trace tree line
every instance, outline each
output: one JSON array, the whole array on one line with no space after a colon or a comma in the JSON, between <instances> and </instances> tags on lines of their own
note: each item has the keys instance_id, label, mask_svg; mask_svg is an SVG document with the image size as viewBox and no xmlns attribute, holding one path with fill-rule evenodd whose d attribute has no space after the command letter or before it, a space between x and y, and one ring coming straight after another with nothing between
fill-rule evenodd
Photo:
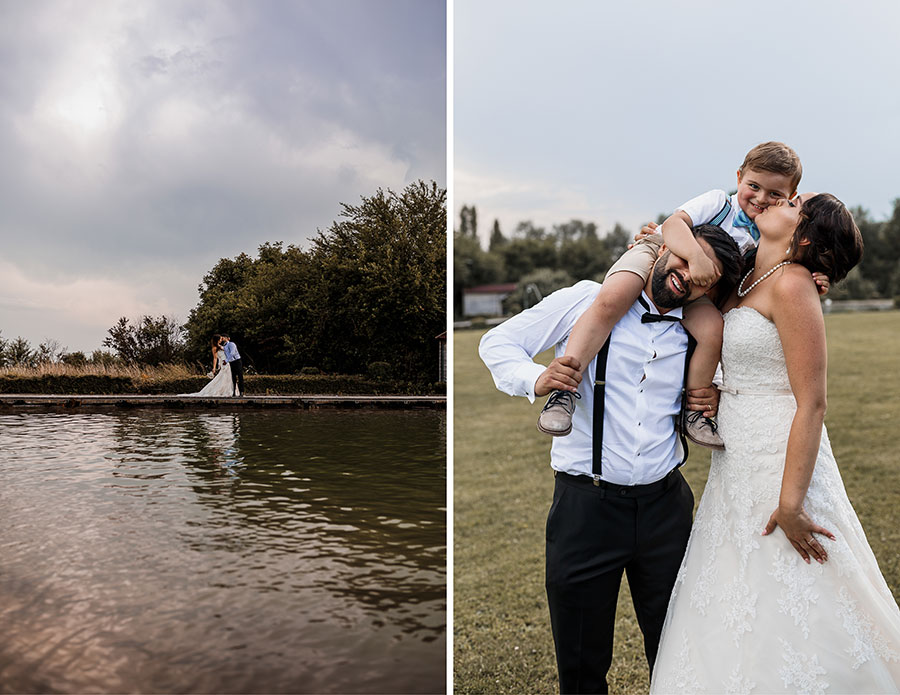
<instances>
[{"instance_id":1,"label":"tree line","mask_svg":"<svg viewBox=\"0 0 900 695\"><path fill-rule=\"evenodd\" d=\"M636 230L628 230L618 223L601 235L595 223L574 219L548 228L535 226L531 221L521 221L509 236L503 235L498 221L494 220L485 249L478 231L477 209L463 204L454 231L454 272L453 285L455 318L462 318L464 290L486 284L516 283L517 288L503 303L507 314L517 313L534 301L535 287L541 296L584 279L602 280L607 270L633 240ZM843 282L833 286L828 295L832 299L900 298L900 197L894 201L892 215L886 220L876 222L865 208L857 207L851 210L864 239L865 249L862 261ZM660 214L655 221L660 224L668 215Z\"/></svg>"},{"instance_id":2,"label":"tree line","mask_svg":"<svg viewBox=\"0 0 900 695\"><path fill-rule=\"evenodd\" d=\"M245 253L219 260L199 284L199 302L183 324L168 316L121 317L109 330L102 349L91 354L69 353L52 340L33 350L23 338L0 342L0 366L34 366L46 361L81 365L114 362L145 365L184 362L208 369L211 364L210 339L214 333L227 333L237 343L245 363L260 374L298 373L302 368L347 374L366 374L374 363L388 363L392 378L433 382L437 380L438 336L446 327L446 190L419 180L398 193L381 189L356 205L341 204L340 218L324 231L318 231L308 250L278 242L262 244L255 258Z\"/></svg>"}]
</instances>

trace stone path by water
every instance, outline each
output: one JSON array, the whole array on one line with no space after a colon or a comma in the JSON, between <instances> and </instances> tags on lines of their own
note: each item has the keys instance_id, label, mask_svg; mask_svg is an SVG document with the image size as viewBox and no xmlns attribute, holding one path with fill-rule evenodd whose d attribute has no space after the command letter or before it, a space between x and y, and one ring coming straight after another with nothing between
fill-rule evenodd
<instances>
[{"instance_id":1,"label":"stone path by water","mask_svg":"<svg viewBox=\"0 0 900 695\"><path fill-rule=\"evenodd\" d=\"M276 408L310 409L333 408L349 409L360 408L395 409L426 408L446 408L446 396L358 395L309 395L295 396L249 395L241 397L190 397L171 395L54 395L32 394L0 394L0 412L13 410L57 408L75 412L80 409L149 407L175 409L217 409Z\"/></svg>"}]
</instances>

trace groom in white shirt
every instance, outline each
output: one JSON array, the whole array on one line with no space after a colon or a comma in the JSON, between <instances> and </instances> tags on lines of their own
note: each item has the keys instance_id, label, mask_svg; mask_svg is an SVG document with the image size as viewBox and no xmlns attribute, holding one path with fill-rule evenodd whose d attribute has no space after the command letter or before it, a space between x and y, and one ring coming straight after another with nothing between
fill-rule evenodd
<instances>
[{"instance_id":1,"label":"groom in white shirt","mask_svg":"<svg viewBox=\"0 0 900 695\"><path fill-rule=\"evenodd\" d=\"M496 327L483 336L479 351L499 390L533 400L556 389L576 386L579 399L570 436L553 438L550 462L557 480L546 527L546 586L557 659L561 693L608 693L606 675L611 664L616 603L623 570L627 575L651 672L669 599L690 533L694 496L678 469L687 457L687 446L673 427L682 406L684 376L691 339L680 323L683 304L709 291L691 283L688 263L663 247L640 298L614 327L608 342L581 377L573 358L564 355L568 335L580 315L590 306L601 285L587 280L552 294L538 304ZM701 247L719 268L722 296L728 296L738 280L742 260L736 242L718 226L700 225L692 230ZM533 356L555 345L556 356L548 368L534 362Z\"/></svg>"}]
</instances>

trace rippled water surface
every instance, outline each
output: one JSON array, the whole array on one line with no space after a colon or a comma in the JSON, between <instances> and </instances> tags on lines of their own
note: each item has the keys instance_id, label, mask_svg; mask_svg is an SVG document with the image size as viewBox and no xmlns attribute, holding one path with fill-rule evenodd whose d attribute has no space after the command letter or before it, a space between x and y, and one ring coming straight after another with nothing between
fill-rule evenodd
<instances>
[{"instance_id":1,"label":"rippled water surface","mask_svg":"<svg viewBox=\"0 0 900 695\"><path fill-rule=\"evenodd\" d=\"M0 416L0 689L4 692L445 692L445 412L288 412L192 413L143 410L70 415L37 413Z\"/></svg>"}]
</instances>

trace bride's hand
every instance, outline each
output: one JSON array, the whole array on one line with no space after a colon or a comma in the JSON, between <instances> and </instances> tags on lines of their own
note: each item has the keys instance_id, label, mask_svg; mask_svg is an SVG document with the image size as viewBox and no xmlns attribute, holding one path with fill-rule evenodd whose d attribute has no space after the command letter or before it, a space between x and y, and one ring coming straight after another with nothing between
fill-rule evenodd
<instances>
[{"instance_id":1,"label":"bride's hand","mask_svg":"<svg viewBox=\"0 0 900 695\"><path fill-rule=\"evenodd\" d=\"M826 529L814 523L802 507L797 510L788 510L779 506L770 517L762 535L768 535L772 533L776 526L780 526L788 539L808 565L811 557L821 564L828 560L826 551L813 534L819 534L835 541L834 535Z\"/></svg>"}]
</instances>

